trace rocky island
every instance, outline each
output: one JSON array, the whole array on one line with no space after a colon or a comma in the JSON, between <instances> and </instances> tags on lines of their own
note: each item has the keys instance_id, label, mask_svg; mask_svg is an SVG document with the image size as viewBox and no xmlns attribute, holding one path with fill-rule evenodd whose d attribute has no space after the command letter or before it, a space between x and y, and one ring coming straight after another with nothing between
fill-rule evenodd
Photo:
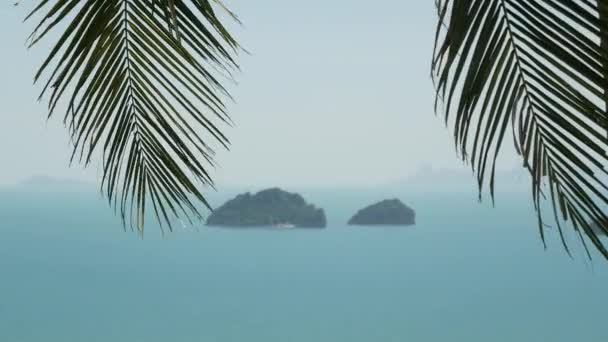
<instances>
[{"instance_id":1,"label":"rocky island","mask_svg":"<svg viewBox=\"0 0 608 342\"><path fill-rule=\"evenodd\" d=\"M415 225L415 214L414 210L410 208L397 199L391 199L389 200L384 200L360 210L348 221L348 225Z\"/></svg>"},{"instance_id":2,"label":"rocky island","mask_svg":"<svg viewBox=\"0 0 608 342\"><path fill-rule=\"evenodd\" d=\"M289 228L323 228L327 225L324 210L307 203L301 195L284 191L278 188L271 188L254 194L248 193L241 194L230 200L218 208L208 217L206 225L211 226L236 227L266 227Z\"/></svg>"}]
</instances>

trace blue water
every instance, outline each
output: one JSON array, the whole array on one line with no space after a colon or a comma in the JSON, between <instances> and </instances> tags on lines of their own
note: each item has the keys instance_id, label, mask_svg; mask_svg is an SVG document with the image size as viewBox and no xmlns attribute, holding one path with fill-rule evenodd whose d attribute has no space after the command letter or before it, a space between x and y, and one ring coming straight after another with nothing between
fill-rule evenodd
<instances>
[{"instance_id":1,"label":"blue water","mask_svg":"<svg viewBox=\"0 0 608 342\"><path fill-rule=\"evenodd\" d=\"M413 228L349 228L342 224L355 209L378 198L336 195L307 198L326 207L330 224L327 230L295 231L201 229L167 234L162 238L156 228L150 226L143 241L134 233L124 231L103 202L91 193L56 194L0 191L0 341L15 342L49 341L178 342L203 341L307 342L410 341L531 341L564 341L606 342L608 338L605 326L608 303L608 265L597 256L592 263L586 261L573 236L574 259L564 253L555 231L548 231L548 250L544 251L529 203L525 195L510 195L501 197L495 210L487 203L479 204L470 196L454 194L414 195L403 199L417 209L419 224Z\"/></svg>"}]
</instances>

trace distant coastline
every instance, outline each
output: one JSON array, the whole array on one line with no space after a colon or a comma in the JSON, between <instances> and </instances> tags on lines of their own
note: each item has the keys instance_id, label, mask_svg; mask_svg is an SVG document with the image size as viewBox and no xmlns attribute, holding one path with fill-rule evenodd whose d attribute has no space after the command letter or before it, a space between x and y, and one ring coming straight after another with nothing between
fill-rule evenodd
<instances>
[{"instance_id":1,"label":"distant coastline","mask_svg":"<svg viewBox=\"0 0 608 342\"><path fill-rule=\"evenodd\" d=\"M73 179L65 179L57 178L41 175L37 175L25 179L17 183L0 186L0 190L37 192L79 192L92 191L96 190L96 183Z\"/></svg>"}]
</instances>

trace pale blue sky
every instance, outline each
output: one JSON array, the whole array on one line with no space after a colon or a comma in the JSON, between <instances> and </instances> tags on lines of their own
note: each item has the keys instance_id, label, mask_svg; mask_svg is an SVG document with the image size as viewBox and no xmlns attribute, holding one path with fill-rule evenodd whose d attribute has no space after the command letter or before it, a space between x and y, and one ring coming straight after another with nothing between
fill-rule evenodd
<instances>
[{"instance_id":1,"label":"pale blue sky","mask_svg":"<svg viewBox=\"0 0 608 342\"><path fill-rule=\"evenodd\" d=\"M436 17L432 1L413 1L313 0L307 1L263 0L253 1L231 0L226 2L245 24L234 29L241 42L253 54L241 56L242 73L236 75L239 83L232 92L237 102L228 108L237 126L225 129L232 142L232 152L219 150L214 178L221 185L270 185L355 186L381 184L404 178L427 164L440 168L464 168L455 155L451 135L440 118L433 115L434 92L429 72ZM68 169L67 162L70 150L60 114L47 123L45 116L45 103L36 103L39 88L32 86L33 73L47 51L42 45L30 51L26 50L24 43L32 23L21 24L25 11L31 4L26 2L17 9L4 2L0 7L0 38L3 43L0 86L2 109L0 113L0 184L13 183L30 176L40 174L64 178L95 179L99 172L96 164L84 172L77 164Z\"/></svg>"}]
</instances>

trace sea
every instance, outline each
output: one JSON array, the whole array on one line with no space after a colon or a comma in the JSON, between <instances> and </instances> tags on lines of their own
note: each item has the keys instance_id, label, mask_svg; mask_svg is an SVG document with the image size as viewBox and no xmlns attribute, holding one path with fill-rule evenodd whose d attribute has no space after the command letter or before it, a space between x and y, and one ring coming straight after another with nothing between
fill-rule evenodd
<instances>
[{"instance_id":1,"label":"sea","mask_svg":"<svg viewBox=\"0 0 608 342\"><path fill-rule=\"evenodd\" d=\"M416 227L349 227L345 223L357 209L382 199L382 194L338 190L303 192L307 200L325 208L329 223L327 229L226 229L187 225L163 234L154 224L147 225L144 237L124 228L107 204L95 191L36 191L0 189L0 342L403 342L408 341L449 342L572 342L608 342L608 263L592 250L592 260L587 258L577 236L567 235L572 257L564 251L556 228L546 227L546 249L540 237L536 218L528 193L499 193L494 207L489 199L480 203L473 193L403 193L399 197L418 212ZM213 199L218 204L231 196L220 194Z\"/></svg>"}]
</instances>

